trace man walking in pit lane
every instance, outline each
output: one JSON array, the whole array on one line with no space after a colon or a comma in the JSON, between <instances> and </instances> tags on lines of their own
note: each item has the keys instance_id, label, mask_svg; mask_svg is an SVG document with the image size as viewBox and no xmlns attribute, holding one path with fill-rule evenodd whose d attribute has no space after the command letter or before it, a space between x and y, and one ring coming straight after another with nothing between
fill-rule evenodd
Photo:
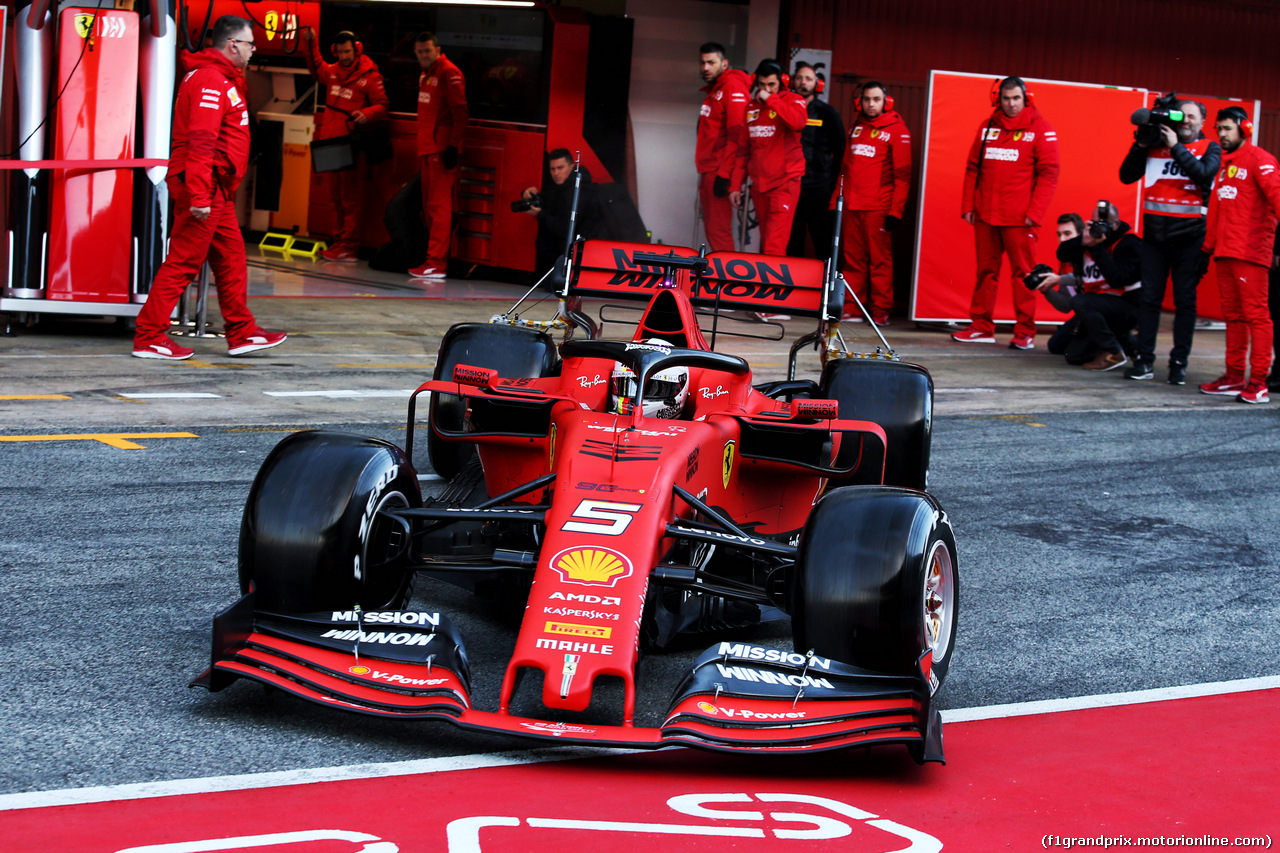
<instances>
[{"instance_id":1,"label":"man walking in pit lane","mask_svg":"<svg viewBox=\"0 0 1280 853\"><path fill-rule=\"evenodd\" d=\"M174 109L171 151L166 180L175 210L168 255L157 272L144 305L137 317L132 355L140 358L176 360L191 359L195 351L174 342L168 335L171 315L182 293L208 259L216 281L219 309L223 317L229 356L240 356L277 346L286 340L286 333L264 331L257 324L247 305L247 266L244 241L236 216L234 194L247 169L250 139L249 122L242 73L256 47L250 21L226 14L217 20L212 31L212 46L197 53L182 56L188 72L180 84Z\"/></svg>"},{"instance_id":2,"label":"man walking in pit lane","mask_svg":"<svg viewBox=\"0 0 1280 853\"><path fill-rule=\"evenodd\" d=\"M695 159L699 180L698 185L699 201L706 240L712 251L734 251L734 207L729 198L730 184L750 95L751 78L745 71L730 68L723 45L709 41L700 47L700 72L705 85L702 90L706 95L701 105L697 130Z\"/></svg>"},{"instance_id":3,"label":"man walking in pit lane","mask_svg":"<svg viewBox=\"0 0 1280 853\"><path fill-rule=\"evenodd\" d=\"M855 103L856 117L848 139L841 175L845 205L842 233L842 270L850 287L868 309L875 325L887 326L894 301L891 232L901 223L910 183L911 169L911 143L909 130L901 117L893 108L893 101L883 83L871 81L864 85ZM845 306L846 318L861 319L851 302ZM834 209L837 197L834 193L829 204Z\"/></svg>"},{"instance_id":4,"label":"man walking in pit lane","mask_svg":"<svg viewBox=\"0 0 1280 853\"><path fill-rule=\"evenodd\" d=\"M421 181L424 219L429 230L425 264L408 272L412 277L430 280L443 280L446 276L452 232L453 199L458 175L458 165L468 119L465 84L461 71L443 53L437 38L432 32L422 32L415 38L415 54L421 67L417 116L417 144L421 167Z\"/></svg>"},{"instance_id":5,"label":"man walking in pit lane","mask_svg":"<svg viewBox=\"0 0 1280 853\"><path fill-rule=\"evenodd\" d=\"M1211 196L1204 253L1217 259L1219 289L1226 328L1226 372L1216 380L1199 386L1202 393L1238 397L1242 402L1269 403L1267 378L1272 358L1273 326L1268 307L1268 276L1280 202L1280 169L1276 157L1251 143L1252 123L1244 109L1233 105L1218 112L1215 129L1224 154L1216 186Z\"/></svg>"},{"instance_id":6,"label":"man walking in pit lane","mask_svg":"<svg viewBox=\"0 0 1280 853\"><path fill-rule=\"evenodd\" d=\"M1039 228L1056 188L1060 167L1056 132L1032 103L1025 83L1018 77L1005 77L992 89L993 114L980 128L968 156L963 193L962 218L974 227L977 259L977 275L970 307L970 325L952 335L953 340L969 343L995 343L994 310L1002 264L1002 255L1008 255L1013 275L1012 291L1017 319L1008 348L1022 350L1034 349L1036 293L1022 286L1022 280L1035 264L1035 248Z\"/></svg>"},{"instance_id":7,"label":"man walking in pit lane","mask_svg":"<svg viewBox=\"0 0 1280 853\"><path fill-rule=\"evenodd\" d=\"M335 37L333 47L337 62L329 64L322 59L312 28L305 28L307 66L326 91L325 108L314 136L316 141L350 136L354 127L366 127L386 118L388 106L383 79L374 61L364 54L361 43L352 32L342 31ZM354 263L360 245L358 235L363 213L363 200L367 193L365 177L367 166L364 153L357 153L353 167L325 173L323 177L331 200L336 238L333 245L320 254L325 260Z\"/></svg>"}]
</instances>

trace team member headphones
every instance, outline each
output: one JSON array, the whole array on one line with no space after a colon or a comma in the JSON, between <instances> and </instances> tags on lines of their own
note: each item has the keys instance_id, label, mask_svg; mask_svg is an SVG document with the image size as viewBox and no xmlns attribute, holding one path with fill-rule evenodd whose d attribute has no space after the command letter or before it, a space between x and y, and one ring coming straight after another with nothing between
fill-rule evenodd
<instances>
[{"instance_id":1,"label":"team member headphones","mask_svg":"<svg viewBox=\"0 0 1280 853\"><path fill-rule=\"evenodd\" d=\"M779 77L782 89L791 89L791 76L785 72L782 66L777 60L771 59L764 59L758 65L755 71L755 77L758 78L762 76L775 76Z\"/></svg>"},{"instance_id":2,"label":"team member headphones","mask_svg":"<svg viewBox=\"0 0 1280 853\"><path fill-rule=\"evenodd\" d=\"M1253 123L1247 112L1242 108L1238 106L1230 106L1219 110L1215 120L1231 119L1236 122L1246 140L1251 140L1253 135L1254 127Z\"/></svg>"},{"instance_id":3,"label":"team member headphones","mask_svg":"<svg viewBox=\"0 0 1280 853\"><path fill-rule=\"evenodd\" d=\"M998 78L993 82L990 92L990 102L992 107L998 108L1000 104L1000 93L1006 89L1016 87L1020 88L1024 95L1024 101L1027 106L1034 106L1035 98L1034 93L1028 90L1026 84L1021 78L1013 76Z\"/></svg>"},{"instance_id":4,"label":"team member headphones","mask_svg":"<svg viewBox=\"0 0 1280 853\"><path fill-rule=\"evenodd\" d=\"M338 45L349 42L353 44L355 50L355 54L357 59L362 56L364 51L363 44L356 35L356 34L350 31L341 31L335 36L334 41L330 46L331 55L336 57Z\"/></svg>"},{"instance_id":5,"label":"team member headphones","mask_svg":"<svg viewBox=\"0 0 1280 853\"><path fill-rule=\"evenodd\" d=\"M886 86L878 81L869 81L860 88L859 93L854 102L855 112L861 113L862 109L862 97L868 88L879 88L884 94L884 106L883 108L885 112L893 110L894 104L894 99L888 92Z\"/></svg>"}]
</instances>

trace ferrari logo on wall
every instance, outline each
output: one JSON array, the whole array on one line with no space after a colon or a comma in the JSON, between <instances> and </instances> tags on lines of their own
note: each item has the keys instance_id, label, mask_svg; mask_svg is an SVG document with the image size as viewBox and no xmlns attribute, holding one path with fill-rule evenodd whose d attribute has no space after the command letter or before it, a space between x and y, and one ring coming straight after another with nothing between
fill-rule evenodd
<instances>
[{"instance_id":1,"label":"ferrari logo on wall","mask_svg":"<svg viewBox=\"0 0 1280 853\"><path fill-rule=\"evenodd\" d=\"M732 440L725 443L723 452L722 471L722 480L724 488L727 488L731 477L734 463L736 448L736 442Z\"/></svg>"}]
</instances>

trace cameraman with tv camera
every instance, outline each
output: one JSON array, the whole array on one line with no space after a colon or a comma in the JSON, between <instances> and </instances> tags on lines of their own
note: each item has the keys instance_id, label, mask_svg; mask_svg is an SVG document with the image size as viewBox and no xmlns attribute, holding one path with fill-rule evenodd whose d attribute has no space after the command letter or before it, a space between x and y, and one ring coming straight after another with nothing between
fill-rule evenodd
<instances>
[{"instance_id":1,"label":"cameraman with tv camera","mask_svg":"<svg viewBox=\"0 0 1280 853\"><path fill-rule=\"evenodd\" d=\"M1099 200L1093 216L1079 236L1063 240L1058 249L1058 259L1071 263L1076 272L1071 276L1081 289L1070 297L1070 307L1096 357L1082 365L1087 369L1101 371L1115 370L1129 363L1124 342L1137 322L1146 247L1132 232L1128 224L1120 221L1117 208L1109 201ZM1051 291L1069 277L1054 274L1042 265L1032 270L1023 280L1029 289L1042 291L1048 299ZM1054 299L1055 307L1063 308Z\"/></svg>"},{"instance_id":2,"label":"cameraman with tv camera","mask_svg":"<svg viewBox=\"0 0 1280 853\"><path fill-rule=\"evenodd\" d=\"M1136 125L1135 140L1118 173L1122 182L1129 185L1143 179L1143 240L1148 248L1142 276L1142 301L1139 309L1137 351L1134 363L1125 376L1137 380L1152 379L1156 340L1166 280L1172 273L1175 314L1167 382L1184 386L1196 317L1196 288L1208 265L1202 257L1208 197L1223 156L1220 146L1201 132L1206 116L1206 106L1196 101L1180 101L1174 92L1157 99L1152 110L1138 109L1130 119Z\"/></svg>"}]
</instances>

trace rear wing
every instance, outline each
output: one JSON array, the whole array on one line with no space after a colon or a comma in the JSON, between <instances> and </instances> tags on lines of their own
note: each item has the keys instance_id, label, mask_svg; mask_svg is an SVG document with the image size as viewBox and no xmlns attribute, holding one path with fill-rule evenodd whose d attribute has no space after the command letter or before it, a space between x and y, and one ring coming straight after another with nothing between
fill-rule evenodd
<instances>
[{"instance_id":1,"label":"rear wing","mask_svg":"<svg viewBox=\"0 0 1280 853\"><path fill-rule=\"evenodd\" d=\"M695 305L819 318L822 312L826 268L821 260L718 251L705 256L687 247L655 246L651 244L590 240L575 244L569 295L647 300L662 286L682 289Z\"/></svg>"}]
</instances>

